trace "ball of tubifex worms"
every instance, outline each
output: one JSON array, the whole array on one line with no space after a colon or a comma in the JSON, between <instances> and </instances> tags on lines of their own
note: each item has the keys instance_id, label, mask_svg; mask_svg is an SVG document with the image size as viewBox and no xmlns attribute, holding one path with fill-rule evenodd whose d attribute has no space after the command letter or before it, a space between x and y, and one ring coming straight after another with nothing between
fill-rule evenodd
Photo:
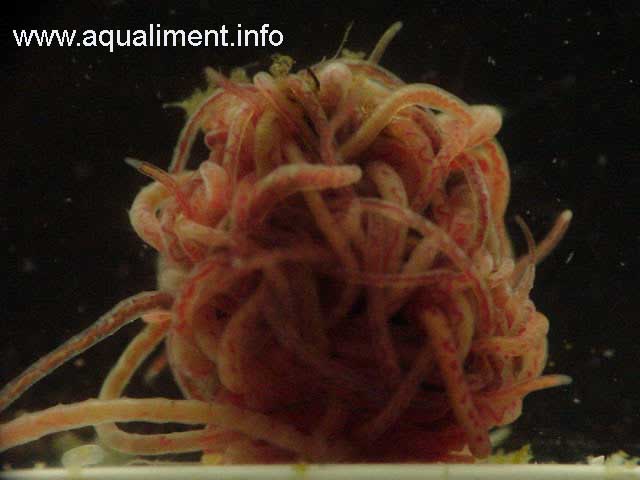
<instances>
[{"instance_id":1,"label":"ball of tubifex worms","mask_svg":"<svg viewBox=\"0 0 640 480\"><path fill-rule=\"evenodd\" d=\"M278 57L270 72L259 72L250 80L238 70L229 78L211 69L206 72L213 85L208 96L196 96L185 103L189 116L167 170L130 158L128 163L154 180L136 196L129 214L137 235L158 252L158 291L140 293L122 301L90 327L38 361L0 392L0 409L4 409L40 378L130 322L141 318L145 327L128 345L105 380L97 398L21 416L0 426L0 451L60 431L93 425L103 446L139 456L201 451L226 463L426 461L468 461L490 454L489 430L513 422L521 413L523 397L533 391L564 384L570 380L562 375L542 375L546 360L548 321L530 299L536 262L545 257L562 237L572 213L562 212L548 236L536 246L525 224L519 220L529 247L524 257L515 258L504 220L510 187L507 159L495 137L501 126L500 110L489 105L471 105L430 84L407 84L377 64L400 24L392 25L366 60L337 56L291 74L286 57ZM169 368L185 399L121 397L134 373L161 344L160 352L149 364L145 379ZM180 423L192 429L173 433L135 434L122 430L115 422ZM193 158L192 145L201 133L208 150L207 158Z\"/></svg>"}]
</instances>

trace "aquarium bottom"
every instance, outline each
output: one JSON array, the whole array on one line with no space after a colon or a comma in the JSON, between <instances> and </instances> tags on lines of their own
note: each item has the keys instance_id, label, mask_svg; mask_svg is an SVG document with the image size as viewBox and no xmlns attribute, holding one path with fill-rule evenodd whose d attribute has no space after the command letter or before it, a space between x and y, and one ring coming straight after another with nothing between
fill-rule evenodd
<instances>
[{"instance_id":1,"label":"aquarium bottom","mask_svg":"<svg viewBox=\"0 0 640 480\"><path fill-rule=\"evenodd\" d=\"M503 480L511 479L526 480L551 480L640 479L640 466L579 465L541 464L509 465L456 465L440 464L420 465L368 464L366 465L304 465L232 466L164 465L117 467L94 467L78 469L51 468L5 471L0 473L0 477L8 480L65 479L102 480L140 480L152 478L156 480L174 480L178 479L203 480L368 480Z\"/></svg>"}]
</instances>

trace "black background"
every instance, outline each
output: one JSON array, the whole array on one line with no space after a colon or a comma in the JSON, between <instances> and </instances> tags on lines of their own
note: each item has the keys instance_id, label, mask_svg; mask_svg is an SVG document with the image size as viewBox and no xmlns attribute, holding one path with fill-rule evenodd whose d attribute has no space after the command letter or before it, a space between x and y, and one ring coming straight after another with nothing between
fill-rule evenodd
<instances>
[{"instance_id":1,"label":"black background","mask_svg":"<svg viewBox=\"0 0 640 480\"><path fill-rule=\"evenodd\" d=\"M640 335L637 250L640 246L640 149L639 144L640 76L631 68L639 53L640 7L621 8L614 3L551 2L547 4L475 2L392 2L369 8L351 6L370 2L263 2L88 0L28 3L13 16L4 16L0 116L3 198L0 222L7 262L0 335L0 385L5 383L40 356L86 326L123 297L154 287L153 253L142 244L128 224L127 210L137 190L148 181L121 161L127 155L167 167L183 118L180 111L162 108L162 103L182 98L204 83L201 71L207 64L224 69L257 61L267 67L274 51L291 54L302 68L334 53L350 20L355 22L347 47L368 52L385 29L396 19L406 23L381 63L406 80L436 83L470 102L502 105L507 115L499 137L511 162L513 181L509 228L519 238L512 216L521 214L539 239L563 207L574 210L574 222L564 242L539 269L533 299L551 320L549 372L562 372L574 377L572 386L530 395L508 446L513 448L530 441L538 459L571 462L621 449L640 456ZM258 28L265 22L284 33L285 42L278 48L117 48L113 54L105 48L16 48L12 28L145 29L151 22L167 28L218 28L223 24ZM102 378L133 331L128 329L84 355L85 367L65 366L21 398L15 407L31 410L96 395ZM26 461L7 454L12 463Z\"/></svg>"}]
</instances>

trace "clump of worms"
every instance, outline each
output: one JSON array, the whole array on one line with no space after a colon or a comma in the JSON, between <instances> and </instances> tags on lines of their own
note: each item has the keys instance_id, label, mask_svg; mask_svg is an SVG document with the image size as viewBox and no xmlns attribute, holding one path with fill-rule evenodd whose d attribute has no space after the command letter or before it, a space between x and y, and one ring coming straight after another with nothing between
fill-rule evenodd
<instances>
[{"instance_id":1,"label":"clump of worms","mask_svg":"<svg viewBox=\"0 0 640 480\"><path fill-rule=\"evenodd\" d=\"M135 159L127 162L154 180L136 196L130 211L131 224L141 239L158 252L158 290L140 293L122 301L90 327L38 361L0 392L0 410L5 408L42 377L127 324L142 318L143 329L128 345L105 380L97 398L26 414L0 426L0 451L52 433L94 425L101 444L134 455L158 455L197 451L226 463L414 461L472 461L490 454L489 431L518 419L524 397L531 392L568 383L568 376L542 374L546 362L548 321L530 299L537 264L559 241L570 222L571 212L562 212L548 235L537 245L521 220L529 252L517 259L504 223L511 182L506 156L495 137L503 123L499 109L486 105L470 105L433 84L407 84L378 64L383 52L401 25L392 25L367 59L335 57L294 73L282 62L248 80L207 70L216 88L193 109L181 134L168 170ZM161 354L151 362L150 375L169 367L185 399L122 397L136 369L161 346ZM181 423L193 429L157 435L123 431L115 422ZM209 153L206 158L193 158L192 145L202 135Z\"/></svg>"}]
</instances>

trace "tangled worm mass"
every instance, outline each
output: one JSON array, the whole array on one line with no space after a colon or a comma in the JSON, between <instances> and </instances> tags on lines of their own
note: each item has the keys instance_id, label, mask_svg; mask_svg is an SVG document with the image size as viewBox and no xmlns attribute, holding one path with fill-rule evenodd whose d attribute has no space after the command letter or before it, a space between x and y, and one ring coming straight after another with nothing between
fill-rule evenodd
<instances>
[{"instance_id":1,"label":"tangled worm mass","mask_svg":"<svg viewBox=\"0 0 640 480\"><path fill-rule=\"evenodd\" d=\"M524 396L533 391L568 383L563 375L541 375L546 362L548 321L530 299L536 263L551 251L566 229L572 213L562 212L546 238L537 246L521 221L529 252L516 259L504 222L510 187L507 159L495 138L501 125L500 110L488 105L468 105L450 93L430 84L407 84L377 64L385 48L400 26L392 25L367 60L335 57L293 74L284 69L257 73L252 80L230 79L211 69L207 73L217 88L191 112L167 170L134 159L128 162L154 181L139 192L129 212L136 234L158 252L158 291L140 293L122 301L90 327L38 361L0 392L0 409L4 409L40 378L129 323L142 318L143 329L128 345L108 375L97 398L20 416L0 426L0 451L53 433L93 425L102 444L136 456L191 452L214 454L224 463L407 461L470 461L490 454L489 429L511 423L520 416ZM149 378L168 367L185 399L122 397L135 371L158 349L146 370ZM125 431L114 422L182 423L192 429L173 433L138 434ZM191 150L196 138L203 135L209 157L194 160Z\"/></svg>"}]
</instances>

